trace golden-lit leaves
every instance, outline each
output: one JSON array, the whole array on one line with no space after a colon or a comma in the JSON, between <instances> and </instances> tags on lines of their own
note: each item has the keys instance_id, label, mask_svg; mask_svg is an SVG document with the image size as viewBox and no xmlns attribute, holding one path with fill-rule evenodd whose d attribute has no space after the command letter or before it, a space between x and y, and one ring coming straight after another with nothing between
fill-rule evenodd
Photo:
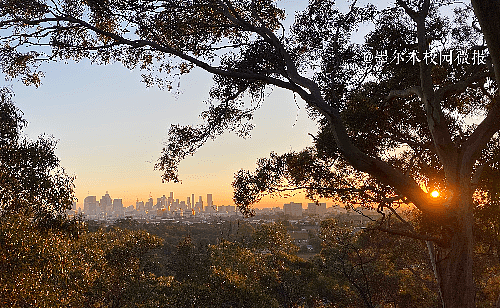
<instances>
[{"instance_id":1,"label":"golden-lit leaves","mask_svg":"<svg viewBox=\"0 0 500 308\"><path fill-rule=\"evenodd\" d=\"M95 233L81 232L78 240L60 231L42 231L32 224L29 218L22 215L14 215L2 221L0 225L0 268L0 297L2 306L15 307L30 305L41 307L83 307L107 305L113 300L114 293L123 291L140 277L139 267L139 258L148 250L159 246L160 240L146 233L118 230L107 232L99 231Z\"/></svg>"},{"instance_id":2,"label":"golden-lit leaves","mask_svg":"<svg viewBox=\"0 0 500 308\"><path fill-rule=\"evenodd\" d=\"M33 85L37 87L41 84L41 77L43 77L43 73L31 70L35 65L36 58L39 56L37 52L27 53L17 53L12 49L8 47L4 49L4 56L9 57L10 59L3 68L7 79L13 79L21 76L21 79L25 85Z\"/></svg>"},{"instance_id":3,"label":"golden-lit leaves","mask_svg":"<svg viewBox=\"0 0 500 308\"><path fill-rule=\"evenodd\" d=\"M268 251L274 254L281 252L289 254L294 253L298 251L298 247L295 246L291 237L286 230L282 224L274 223L272 224L262 224L254 231L253 236L253 242L252 247L257 250L264 251Z\"/></svg>"},{"instance_id":4,"label":"golden-lit leaves","mask_svg":"<svg viewBox=\"0 0 500 308\"><path fill-rule=\"evenodd\" d=\"M250 249L239 243L223 240L217 245L210 246L211 258L211 281L225 301L229 297L237 301L248 303L244 306L257 307L263 306L270 307L278 307L293 303L299 307L305 301L313 300L317 295L304 299L309 282L316 278L304 261L291 253L297 249L291 242L290 237L282 225L268 224L259 226L253 235ZM286 294L286 300L282 298L277 291Z\"/></svg>"},{"instance_id":5,"label":"golden-lit leaves","mask_svg":"<svg viewBox=\"0 0 500 308\"><path fill-rule=\"evenodd\" d=\"M33 85L38 88L41 84L41 77L42 79L44 74L41 72L36 72L32 74L26 74L23 78L22 76L22 81L25 85L30 86L28 85Z\"/></svg>"},{"instance_id":6,"label":"golden-lit leaves","mask_svg":"<svg viewBox=\"0 0 500 308\"><path fill-rule=\"evenodd\" d=\"M193 68L195 66L191 63L188 63L184 62L179 65L180 74L186 74L190 72Z\"/></svg>"},{"instance_id":7,"label":"golden-lit leaves","mask_svg":"<svg viewBox=\"0 0 500 308\"><path fill-rule=\"evenodd\" d=\"M101 16L97 16L95 22L95 26L97 29L105 31L111 33L116 33L117 27L116 20L111 18L104 18ZM113 40L110 36L106 35L99 34L98 36L100 40L101 41L105 44L109 44L109 43L113 42Z\"/></svg>"}]
</instances>

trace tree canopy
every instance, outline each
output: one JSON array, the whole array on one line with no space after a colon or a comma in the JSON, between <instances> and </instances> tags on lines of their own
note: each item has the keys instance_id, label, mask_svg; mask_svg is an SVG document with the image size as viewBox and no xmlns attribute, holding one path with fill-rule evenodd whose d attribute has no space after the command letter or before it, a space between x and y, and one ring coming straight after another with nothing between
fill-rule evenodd
<instances>
[{"instance_id":1,"label":"tree canopy","mask_svg":"<svg viewBox=\"0 0 500 308\"><path fill-rule=\"evenodd\" d=\"M4 219L16 214L21 214L32 218L36 224L45 228L67 228L71 229L74 222L67 219L65 211L71 208L72 204L75 200L73 178L67 175L64 170L59 164L59 158L55 155L56 141L53 137L43 135L33 141L22 135L23 128L27 125L27 121L22 117L22 113L12 102L13 93L7 88L1 88L0 93L0 220Z\"/></svg>"}]
</instances>

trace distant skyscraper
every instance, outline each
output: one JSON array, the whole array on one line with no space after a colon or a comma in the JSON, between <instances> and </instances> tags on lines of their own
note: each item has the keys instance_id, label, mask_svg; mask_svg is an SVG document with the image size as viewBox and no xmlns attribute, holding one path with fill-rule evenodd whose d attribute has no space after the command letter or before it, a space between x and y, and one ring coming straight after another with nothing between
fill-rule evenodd
<instances>
[{"instance_id":1,"label":"distant skyscraper","mask_svg":"<svg viewBox=\"0 0 500 308\"><path fill-rule=\"evenodd\" d=\"M195 206L198 212L199 211L203 211L203 205L202 196L199 196L199 200L196 204Z\"/></svg>"},{"instance_id":2,"label":"distant skyscraper","mask_svg":"<svg viewBox=\"0 0 500 308\"><path fill-rule=\"evenodd\" d=\"M153 209L153 198L150 197L148 201L146 202L145 206L145 210L148 211L152 211Z\"/></svg>"},{"instance_id":3,"label":"distant skyscraper","mask_svg":"<svg viewBox=\"0 0 500 308\"><path fill-rule=\"evenodd\" d=\"M190 200L190 197L187 197L187 205L190 210L192 207Z\"/></svg>"},{"instance_id":4,"label":"distant skyscraper","mask_svg":"<svg viewBox=\"0 0 500 308\"><path fill-rule=\"evenodd\" d=\"M170 194L167 201L168 202L168 206L171 207L173 205L174 201L173 196L173 192L170 192Z\"/></svg>"},{"instance_id":5,"label":"distant skyscraper","mask_svg":"<svg viewBox=\"0 0 500 308\"><path fill-rule=\"evenodd\" d=\"M308 203L308 214L311 215L324 215L326 212L326 203L318 203L320 204L312 203Z\"/></svg>"},{"instance_id":6,"label":"distant skyscraper","mask_svg":"<svg viewBox=\"0 0 500 308\"><path fill-rule=\"evenodd\" d=\"M101 197L100 204L100 212L110 213L112 210L112 200L109 194L108 195L108 191L107 190L105 195Z\"/></svg>"},{"instance_id":7,"label":"distant skyscraper","mask_svg":"<svg viewBox=\"0 0 500 308\"><path fill-rule=\"evenodd\" d=\"M217 208L216 210L215 206L208 206L208 203L205 207L204 211L207 213L213 213L217 212Z\"/></svg>"},{"instance_id":8,"label":"distant skyscraper","mask_svg":"<svg viewBox=\"0 0 500 308\"><path fill-rule=\"evenodd\" d=\"M195 195L193 194L190 196L192 197L191 200L191 207L194 208L195 206Z\"/></svg>"},{"instance_id":9,"label":"distant skyscraper","mask_svg":"<svg viewBox=\"0 0 500 308\"><path fill-rule=\"evenodd\" d=\"M84 213L87 215L94 215L96 214L96 210L99 206L99 202L96 200L96 196L89 196L84 199Z\"/></svg>"},{"instance_id":10,"label":"distant skyscraper","mask_svg":"<svg viewBox=\"0 0 500 308\"><path fill-rule=\"evenodd\" d=\"M167 208L165 207L167 207L167 199L164 194L162 197L158 198L157 199L157 209Z\"/></svg>"},{"instance_id":11,"label":"distant skyscraper","mask_svg":"<svg viewBox=\"0 0 500 308\"><path fill-rule=\"evenodd\" d=\"M284 208L284 214L287 215L294 217L298 217L302 216L302 203L297 203L291 202L288 204L284 204L283 210Z\"/></svg>"},{"instance_id":12,"label":"distant skyscraper","mask_svg":"<svg viewBox=\"0 0 500 308\"><path fill-rule=\"evenodd\" d=\"M171 206L170 211L175 211L179 209L180 208L179 199L174 199L176 200L172 202Z\"/></svg>"},{"instance_id":13,"label":"distant skyscraper","mask_svg":"<svg viewBox=\"0 0 500 308\"><path fill-rule=\"evenodd\" d=\"M207 207L213 207L213 205L212 194L207 194Z\"/></svg>"},{"instance_id":14,"label":"distant skyscraper","mask_svg":"<svg viewBox=\"0 0 500 308\"><path fill-rule=\"evenodd\" d=\"M113 199L113 209L121 209L119 208L123 207L122 199Z\"/></svg>"},{"instance_id":15,"label":"distant skyscraper","mask_svg":"<svg viewBox=\"0 0 500 308\"><path fill-rule=\"evenodd\" d=\"M137 199L136 204L136 210L141 212L145 210L145 206L143 201L138 201Z\"/></svg>"},{"instance_id":16,"label":"distant skyscraper","mask_svg":"<svg viewBox=\"0 0 500 308\"><path fill-rule=\"evenodd\" d=\"M125 207L124 209L122 199L113 199L113 208L114 216L118 217L123 215L125 211Z\"/></svg>"},{"instance_id":17,"label":"distant skyscraper","mask_svg":"<svg viewBox=\"0 0 500 308\"><path fill-rule=\"evenodd\" d=\"M124 209L122 201L122 199L114 199L113 202L113 210L115 213L115 215L121 215L123 213Z\"/></svg>"}]
</instances>

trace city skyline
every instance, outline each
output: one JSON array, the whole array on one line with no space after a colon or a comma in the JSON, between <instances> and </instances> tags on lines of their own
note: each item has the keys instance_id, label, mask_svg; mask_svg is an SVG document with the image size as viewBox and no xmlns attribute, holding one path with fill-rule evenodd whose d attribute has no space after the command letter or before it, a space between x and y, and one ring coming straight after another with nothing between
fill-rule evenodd
<instances>
[{"instance_id":1,"label":"city skyline","mask_svg":"<svg viewBox=\"0 0 500 308\"><path fill-rule=\"evenodd\" d=\"M203 199L204 195L200 195L195 198L195 195L187 196L185 200L181 200L174 192L170 192L159 197L149 195L147 201L137 199L135 205L125 206L122 199L111 197L108 191L98 200L98 196L87 196L84 200L83 208L77 208L75 203L72 208L66 212L71 216L77 214L82 215L83 219L90 220L100 220L112 222L123 218L138 219L156 222L171 219L187 219L187 223L194 223L193 219L203 222L206 218L214 216L221 217L238 216L243 214L238 211L237 205L218 205L213 202L213 194L207 193L205 201ZM288 218L308 216L315 216L322 217L329 212L337 212L347 210L339 204L334 204L327 210L327 203L308 203L305 209L302 203L291 202L285 203L282 207L278 206L258 209L255 209L255 214L282 214Z\"/></svg>"},{"instance_id":2,"label":"city skyline","mask_svg":"<svg viewBox=\"0 0 500 308\"><path fill-rule=\"evenodd\" d=\"M178 199L187 203L199 201L199 197L203 197L203 200L207 202L207 204L219 206L224 205L234 205L233 201L218 197L216 193L195 193L184 195L174 191L165 192L157 194L150 193L146 196L137 196L134 198L126 198L109 190L98 190L98 192L93 194L89 190L84 198L79 198L76 204L77 208L81 208L83 211L85 199L89 197L95 197L97 201L107 194L110 196L111 200L118 199L122 200L124 208L131 205L135 207L137 201L147 202L150 197L154 200L163 196L168 197L172 193L174 196L173 200ZM263 198L263 200L255 205L255 208L281 207L286 203L294 203L296 200L306 204L313 201L305 198L303 193L298 193L290 196L276 197L275 198L267 197ZM210 196L214 199L209 200L208 196ZM324 200L320 201L324 203ZM332 202L330 199L328 202ZM213 201L210 204L209 201Z\"/></svg>"},{"instance_id":3,"label":"city skyline","mask_svg":"<svg viewBox=\"0 0 500 308\"><path fill-rule=\"evenodd\" d=\"M135 206L133 204L126 206L121 198L113 198L107 190L104 195L98 200L98 196L88 196L84 198L83 207L79 208L74 204L72 211L89 215L95 215L98 213L104 213L118 217L123 217L126 211L134 210L138 212L147 212L152 213L156 211L171 213L178 211L187 211L194 210L197 212L209 212L218 211L218 209L231 207L234 211L237 209L235 205L229 205L217 204L213 202L213 194L206 194L206 198L203 202L203 195L199 195L197 200L194 194L182 200L171 192L167 195L165 194L159 197L149 195L147 201L136 199ZM322 215L326 213L327 203L322 203L308 202L306 208L304 209L303 204L292 201L285 203L282 207L278 206L274 207L257 209L258 210L282 209L285 215L294 216L302 216L303 209L310 213ZM338 207L342 204L333 203L332 207Z\"/></svg>"}]
</instances>

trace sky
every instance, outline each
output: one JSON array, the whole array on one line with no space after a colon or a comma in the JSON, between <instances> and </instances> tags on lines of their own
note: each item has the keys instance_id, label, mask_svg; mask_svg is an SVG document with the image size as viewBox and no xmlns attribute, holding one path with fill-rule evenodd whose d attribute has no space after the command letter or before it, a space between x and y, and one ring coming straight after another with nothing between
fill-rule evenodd
<instances>
[{"instance_id":1,"label":"sky","mask_svg":"<svg viewBox=\"0 0 500 308\"><path fill-rule=\"evenodd\" d=\"M242 139L229 132L204 145L195 155L184 160L179 167L181 183L161 183L161 173L153 168L160 155L170 124L201 124L199 114L205 109L212 80L211 76L200 69L195 69L181 80L177 91L171 92L147 87L141 81L141 72L137 70L130 71L119 64L99 66L84 60L78 63L50 63L41 67L45 75L39 88L25 86L19 81L0 81L0 86L10 86L15 94L14 100L30 124L24 132L33 139L42 134L52 135L59 141L56 153L67 173L77 177L74 181L78 207L83 207L84 198L90 195L99 198L108 191L112 198L122 198L124 206L135 205L135 200L146 201L150 195L155 199L174 191L174 198L184 200L192 194L206 198L206 194L212 194L215 205L233 205L231 183L236 172L241 169L254 170L257 158L266 157L273 151L280 154L293 150L298 151L313 144L309 134L317 131L316 123L307 117L304 102L288 91L276 89L269 93L262 107L256 111L254 121L255 127L249 139ZM307 203L303 195L299 194L285 199L278 197L264 198L255 208L280 206L291 201ZM285 24L291 24L295 12L305 8L307 1L283 1L288 16ZM324 200L330 206L332 202Z\"/></svg>"}]
</instances>

